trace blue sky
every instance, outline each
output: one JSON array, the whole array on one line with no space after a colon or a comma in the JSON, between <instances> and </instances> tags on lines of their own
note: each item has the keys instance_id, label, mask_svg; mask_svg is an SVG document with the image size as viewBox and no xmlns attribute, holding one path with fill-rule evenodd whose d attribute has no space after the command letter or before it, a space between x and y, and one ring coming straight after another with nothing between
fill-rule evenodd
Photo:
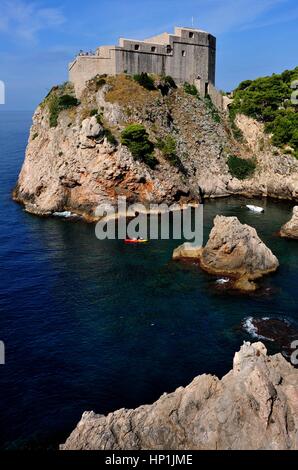
<instances>
[{"instance_id":1,"label":"blue sky","mask_svg":"<svg viewBox=\"0 0 298 470\"><path fill-rule=\"evenodd\" d=\"M297 49L298 0L87 0L0 0L0 79L6 83L6 105L1 109L33 110L52 86L67 79L67 64L80 49L88 50L93 49L102 44L116 44L119 36L142 39L153 34L165 31L171 32L175 25L190 26L194 16L195 26L209 31L218 37L217 76L217 88L228 90L233 88L242 80L281 71L298 65Z\"/></svg>"}]
</instances>

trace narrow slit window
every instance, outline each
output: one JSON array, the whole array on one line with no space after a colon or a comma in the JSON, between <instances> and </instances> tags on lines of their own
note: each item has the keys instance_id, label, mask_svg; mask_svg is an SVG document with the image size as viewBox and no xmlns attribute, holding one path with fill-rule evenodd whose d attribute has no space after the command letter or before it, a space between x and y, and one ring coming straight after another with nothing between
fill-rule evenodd
<instances>
[{"instance_id":1,"label":"narrow slit window","mask_svg":"<svg viewBox=\"0 0 298 470\"><path fill-rule=\"evenodd\" d=\"M172 51L172 49L171 45L168 45L167 48L167 52L169 55Z\"/></svg>"},{"instance_id":2,"label":"narrow slit window","mask_svg":"<svg viewBox=\"0 0 298 470\"><path fill-rule=\"evenodd\" d=\"M134 48L136 51L140 50L140 45L136 44L134 47Z\"/></svg>"},{"instance_id":3,"label":"narrow slit window","mask_svg":"<svg viewBox=\"0 0 298 470\"><path fill-rule=\"evenodd\" d=\"M186 57L186 52L184 49L182 52L182 56L185 57Z\"/></svg>"},{"instance_id":4,"label":"narrow slit window","mask_svg":"<svg viewBox=\"0 0 298 470\"><path fill-rule=\"evenodd\" d=\"M194 38L194 33L192 32L189 33L189 38L192 39Z\"/></svg>"},{"instance_id":5,"label":"narrow slit window","mask_svg":"<svg viewBox=\"0 0 298 470\"><path fill-rule=\"evenodd\" d=\"M156 47L154 46L151 47L151 52L156 52Z\"/></svg>"}]
</instances>

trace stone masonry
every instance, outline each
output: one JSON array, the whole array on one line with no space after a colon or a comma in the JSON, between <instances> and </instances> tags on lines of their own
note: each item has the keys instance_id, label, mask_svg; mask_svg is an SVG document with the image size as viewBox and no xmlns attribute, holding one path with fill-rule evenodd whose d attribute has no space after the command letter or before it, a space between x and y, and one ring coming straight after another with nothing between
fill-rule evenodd
<instances>
[{"instance_id":1,"label":"stone masonry","mask_svg":"<svg viewBox=\"0 0 298 470\"><path fill-rule=\"evenodd\" d=\"M209 86L213 91L215 83L216 55L216 38L207 32L197 29L176 27L174 34L165 33L140 41L121 38L118 46L100 46L94 54L80 53L69 66L69 79L75 86L76 93L79 97L87 81L95 76L103 74L114 75L125 73L132 75L144 72L160 75L169 75L179 84L186 82L196 84L202 96L210 93Z\"/></svg>"}]
</instances>

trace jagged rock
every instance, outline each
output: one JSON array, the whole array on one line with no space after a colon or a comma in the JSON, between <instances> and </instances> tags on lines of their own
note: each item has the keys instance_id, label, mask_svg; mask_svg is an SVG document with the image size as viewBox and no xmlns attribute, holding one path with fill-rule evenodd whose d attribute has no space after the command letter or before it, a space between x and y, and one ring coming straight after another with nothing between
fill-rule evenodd
<instances>
[{"instance_id":1,"label":"jagged rock","mask_svg":"<svg viewBox=\"0 0 298 470\"><path fill-rule=\"evenodd\" d=\"M85 137L90 138L94 138L105 135L104 134L104 130L102 125L98 123L96 118L94 115L93 117L84 119L82 125L81 134Z\"/></svg>"},{"instance_id":2,"label":"jagged rock","mask_svg":"<svg viewBox=\"0 0 298 470\"><path fill-rule=\"evenodd\" d=\"M245 343L235 356L232 370L220 380L216 377L209 375L201 375L194 379L192 383L185 388L180 387L173 393L164 395L152 405L142 406L134 410L121 409L106 416L98 415L93 412L84 413L81 420L61 449L66 450L136 450L144 449L153 450L245 450L275 450L298 449L298 372L279 354L268 357L266 347L261 343Z\"/></svg>"},{"instance_id":3,"label":"jagged rock","mask_svg":"<svg viewBox=\"0 0 298 470\"><path fill-rule=\"evenodd\" d=\"M202 247L200 247L196 246L191 243L184 243L184 244L176 248L173 253L173 258L174 260L181 259L197 259L201 256Z\"/></svg>"},{"instance_id":4,"label":"jagged rock","mask_svg":"<svg viewBox=\"0 0 298 470\"><path fill-rule=\"evenodd\" d=\"M237 217L231 217L217 216L214 220L214 226L210 234L209 239L200 256L200 264L202 268L210 273L223 276L230 276L235 278L234 287L241 290L255 290L256 286L252 281L277 270L279 263L277 259L261 240L258 236L256 230L250 226L241 224Z\"/></svg>"},{"instance_id":5,"label":"jagged rock","mask_svg":"<svg viewBox=\"0 0 298 470\"><path fill-rule=\"evenodd\" d=\"M283 237L287 238L298 239L298 206L293 207L293 214L291 220L284 225L281 229L280 232L280 236Z\"/></svg>"}]
</instances>

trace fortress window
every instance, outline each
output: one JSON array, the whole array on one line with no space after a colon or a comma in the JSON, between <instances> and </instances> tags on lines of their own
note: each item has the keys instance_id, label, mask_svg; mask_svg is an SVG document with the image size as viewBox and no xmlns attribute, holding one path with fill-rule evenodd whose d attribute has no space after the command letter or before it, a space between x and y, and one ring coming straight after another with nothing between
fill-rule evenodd
<instances>
[{"instance_id":1,"label":"fortress window","mask_svg":"<svg viewBox=\"0 0 298 470\"><path fill-rule=\"evenodd\" d=\"M140 45L136 44L134 47L134 48L136 51L140 50Z\"/></svg>"},{"instance_id":2,"label":"fortress window","mask_svg":"<svg viewBox=\"0 0 298 470\"><path fill-rule=\"evenodd\" d=\"M189 33L189 38L193 39L194 37L194 33L192 32Z\"/></svg>"},{"instance_id":3,"label":"fortress window","mask_svg":"<svg viewBox=\"0 0 298 470\"><path fill-rule=\"evenodd\" d=\"M184 49L182 52L182 56L185 57L186 57L186 52Z\"/></svg>"},{"instance_id":4,"label":"fortress window","mask_svg":"<svg viewBox=\"0 0 298 470\"><path fill-rule=\"evenodd\" d=\"M154 46L151 47L151 52L156 52L156 47Z\"/></svg>"},{"instance_id":5,"label":"fortress window","mask_svg":"<svg viewBox=\"0 0 298 470\"><path fill-rule=\"evenodd\" d=\"M167 52L169 55L172 51L172 49L171 45L168 45L167 48Z\"/></svg>"}]
</instances>

